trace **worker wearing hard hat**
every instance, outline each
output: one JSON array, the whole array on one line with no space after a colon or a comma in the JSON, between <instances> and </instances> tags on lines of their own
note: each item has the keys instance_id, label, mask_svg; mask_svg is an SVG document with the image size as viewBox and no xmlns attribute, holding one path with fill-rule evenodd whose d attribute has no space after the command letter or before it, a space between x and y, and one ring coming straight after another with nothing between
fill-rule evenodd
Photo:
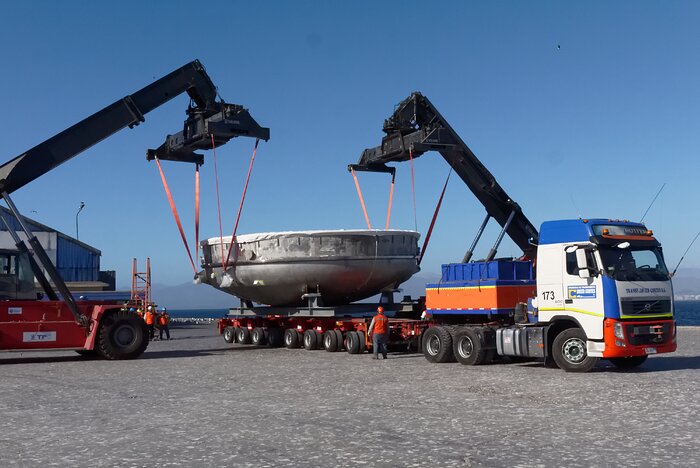
<instances>
[{"instance_id":1,"label":"worker wearing hard hat","mask_svg":"<svg viewBox=\"0 0 700 468\"><path fill-rule=\"evenodd\" d=\"M372 337L373 341L373 350L375 359L379 359L379 353L381 353L384 359L387 359L387 348L389 329L389 319L384 314L384 308L380 305L377 309L377 315L374 316L370 324L368 331L368 335Z\"/></svg>"},{"instance_id":2,"label":"worker wearing hard hat","mask_svg":"<svg viewBox=\"0 0 700 468\"><path fill-rule=\"evenodd\" d=\"M149 337L152 341L155 337L155 329L156 315L153 310L152 306L148 306L144 318L146 324L148 328Z\"/></svg>"},{"instance_id":3,"label":"worker wearing hard hat","mask_svg":"<svg viewBox=\"0 0 700 468\"><path fill-rule=\"evenodd\" d=\"M158 314L157 321L158 326L159 330L159 339L163 341L163 333L165 332L168 341L170 338L169 327L170 317L165 307L164 306L160 314Z\"/></svg>"}]
</instances>

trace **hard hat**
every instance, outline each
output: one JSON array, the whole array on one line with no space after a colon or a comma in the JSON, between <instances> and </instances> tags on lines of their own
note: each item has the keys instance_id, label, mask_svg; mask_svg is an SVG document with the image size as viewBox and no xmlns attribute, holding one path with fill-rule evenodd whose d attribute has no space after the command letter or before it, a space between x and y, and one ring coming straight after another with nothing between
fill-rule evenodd
<instances>
[{"instance_id":1,"label":"hard hat","mask_svg":"<svg viewBox=\"0 0 700 468\"><path fill-rule=\"evenodd\" d=\"M164 307L161 309L165 312L166 311L166 307Z\"/></svg>"},{"instance_id":2,"label":"hard hat","mask_svg":"<svg viewBox=\"0 0 700 468\"><path fill-rule=\"evenodd\" d=\"M152 306L149 305L147 308L147 310L150 310L148 311L152 310Z\"/></svg>"},{"instance_id":3,"label":"hard hat","mask_svg":"<svg viewBox=\"0 0 700 468\"><path fill-rule=\"evenodd\" d=\"M384 312L384 308L381 306L380 306L377 308L377 312L382 313Z\"/></svg>"},{"instance_id":4,"label":"hard hat","mask_svg":"<svg viewBox=\"0 0 700 468\"><path fill-rule=\"evenodd\" d=\"M134 312L134 308L133 307L129 309L130 312Z\"/></svg>"}]
</instances>

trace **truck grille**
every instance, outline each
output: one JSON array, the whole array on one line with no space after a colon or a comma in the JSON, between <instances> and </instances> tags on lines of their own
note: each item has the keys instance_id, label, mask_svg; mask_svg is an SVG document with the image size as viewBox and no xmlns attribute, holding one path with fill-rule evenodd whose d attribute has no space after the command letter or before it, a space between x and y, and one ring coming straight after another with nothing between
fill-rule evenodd
<instances>
[{"instance_id":1,"label":"truck grille","mask_svg":"<svg viewBox=\"0 0 700 468\"><path fill-rule=\"evenodd\" d=\"M656 345L666 343L671 339L671 335L672 327L671 323L667 322L666 323L653 325L641 324L629 324L625 326L626 335L630 344L634 346L645 345Z\"/></svg>"},{"instance_id":2,"label":"truck grille","mask_svg":"<svg viewBox=\"0 0 700 468\"><path fill-rule=\"evenodd\" d=\"M639 316L671 313L671 301L667 299L663 300L648 299L646 300L625 300L621 301L622 315L635 315Z\"/></svg>"}]
</instances>

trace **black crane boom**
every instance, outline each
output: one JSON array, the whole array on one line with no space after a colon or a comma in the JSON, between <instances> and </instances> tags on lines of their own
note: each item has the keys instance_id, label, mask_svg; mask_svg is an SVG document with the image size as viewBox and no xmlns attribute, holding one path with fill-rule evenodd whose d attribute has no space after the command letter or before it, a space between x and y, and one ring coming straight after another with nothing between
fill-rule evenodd
<instances>
[{"instance_id":1,"label":"black crane boom","mask_svg":"<svg viewBox=\"0 0 700 468\"><path fill-rule=\"evenodd\" d=\"M416 158L429 151L438 151L484 206L488 215L497 221L508 235L528 257L535 258L538 231L523 213L519 205L509 197L493 176L479 160L427 98L420 93L414 92L397 106L392 116L385 120L383 131L387 134L383 138L380 146L364 150L358 163L348 167L357 170L387 172L386 163L406 161L412 156ZM471 254L471 250L465 258L467 262ZM496 253L493 247L491 257Z\"/></svg>"}]
</instances>

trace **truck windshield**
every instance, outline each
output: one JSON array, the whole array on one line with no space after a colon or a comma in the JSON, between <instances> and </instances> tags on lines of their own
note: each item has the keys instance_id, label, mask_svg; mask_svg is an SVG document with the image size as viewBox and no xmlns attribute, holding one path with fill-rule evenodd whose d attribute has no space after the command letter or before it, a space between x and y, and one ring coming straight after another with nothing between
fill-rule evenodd
<instances>
[{"instance_id":1,"label":"truck windshield","mask_svg":"<svg viewBox=\"0 0 700 468\"><path fill-rule=\"evenodd\" d=\"M637 248L631 246L625 249L621 249L616 247L600 247L599 251L603 265L604 273L609 276L619 281L665 281L669 279L669 273L665 264L662 253L658 247L650 248Z\"/></svg>"}]
</instances>

